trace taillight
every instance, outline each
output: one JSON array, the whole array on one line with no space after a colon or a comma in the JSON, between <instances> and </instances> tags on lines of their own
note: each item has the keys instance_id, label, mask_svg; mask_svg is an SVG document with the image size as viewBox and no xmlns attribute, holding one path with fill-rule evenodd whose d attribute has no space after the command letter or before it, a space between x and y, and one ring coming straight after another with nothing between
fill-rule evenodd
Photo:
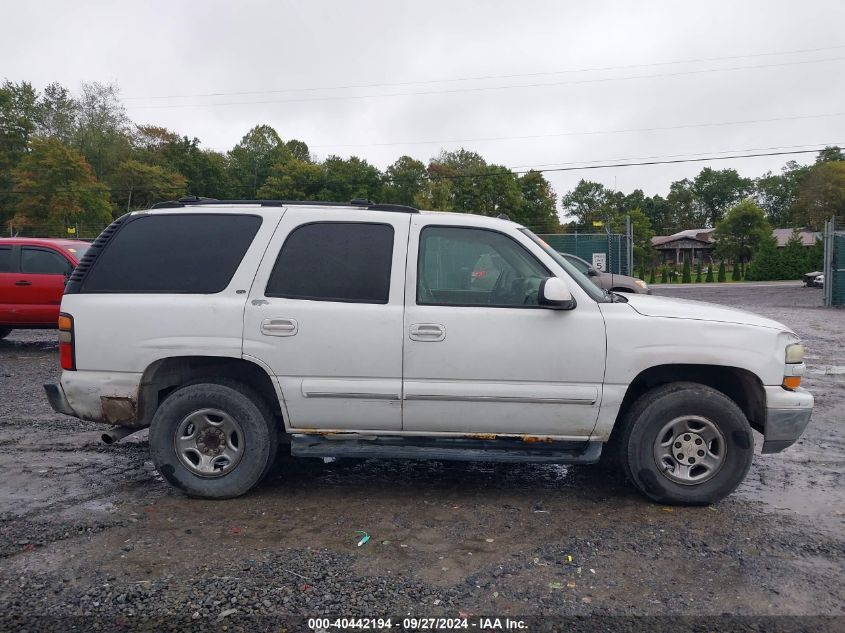
<instances>
[{"instance_id":1,"label":"taillight","mask_svg":"<svg viewBox=\"0 0 845 633\"><path fill-rule=\"evenodd\" d=\"M73 317L67 314L63 313L59 315L58 323L59 333L59 349L60 365L63 370L75 370L74 330L73 329Z\"/></svg>"}]
</instances>

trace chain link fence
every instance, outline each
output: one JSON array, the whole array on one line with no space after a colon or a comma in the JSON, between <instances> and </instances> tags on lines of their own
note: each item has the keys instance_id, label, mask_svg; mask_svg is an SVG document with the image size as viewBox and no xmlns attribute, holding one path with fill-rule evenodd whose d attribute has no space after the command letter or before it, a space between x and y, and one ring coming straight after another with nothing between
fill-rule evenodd
<instances>
[{"instance_id":1,"label":"chain link fence","mask_svg":"<svg viewBox=\"0 0 845 633\"><path fill-rule=\"evenodd\" d=\"M832 218L825 223L824 240L824 306L836 306L845 305L845 230L836 230L835 218Z\"/></svg>"}]
</instances>

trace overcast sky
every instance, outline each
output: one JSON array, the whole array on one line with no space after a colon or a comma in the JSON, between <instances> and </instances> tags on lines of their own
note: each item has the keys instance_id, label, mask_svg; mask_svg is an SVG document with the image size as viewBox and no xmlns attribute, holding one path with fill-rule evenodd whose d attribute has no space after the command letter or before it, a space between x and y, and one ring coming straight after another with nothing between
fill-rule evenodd
<instances>
[{"instance_id":1,"label":"overcast sky","mask_svg":"<svg viewBox=\"0 0 845 633\"><path fill-rule=\"evenodd\" d=\"M132 120L162 125L221 151L229 149L256 123L270 123L284 139L303 139L320 159L330 154L359 156L383 168L404 153L425 161L441 150L463 147L481 153L488 161L518 169L578 162L674 156L772 148L798 149L845 140L845 1L574 2L342 1L119 1L4 1L0 77L31 81L38 89L55 80L76 91L82 81L117 82ZM749 177L780 168L788 159L811 162L807 154L724 161L547 173L559 195L586 177L627 192L637 187L665 195L671 181L696 175L703 166L733 167Z\"/></svg>"}]
</instances>

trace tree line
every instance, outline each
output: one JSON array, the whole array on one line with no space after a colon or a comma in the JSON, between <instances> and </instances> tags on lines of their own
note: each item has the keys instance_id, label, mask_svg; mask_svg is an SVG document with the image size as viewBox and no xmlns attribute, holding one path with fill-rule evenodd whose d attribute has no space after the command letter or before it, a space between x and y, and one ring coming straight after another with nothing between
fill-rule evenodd
<instances>
[{"instance_id":1,"label":"tree line","mask_svg":"<svg viewBox=\"0 0 845 633\"><path fill-rule=\"evenodd\" d=\"M480 213L490 215L504 214L540 232L554 232L559 228L554 191L540 171L517 174L503 166L488 163L481 155L467 150L443 151L427 163L403 155L383 171L359 157L330 156L318 161L303 140L284 139L269 125L256 125L227 153L202 148L200 141L154 125L134 124L127 116L116 86L85 82L77 96L55 82L39 92L30 83L5 81L0 88L0 222L20 227L82 223L103 224L122 213L187 194L224 199L273 199L349 201L356 198L435 209Z\"/></svg>"},{"instance_id":2,"label":"tree line","mask_svg":"<svg viewBox=\"0 0 845 633\"><path fill-rule=\"evenodd\" d=\"M228 153L202 148L200 141L159 126L131 122L114 84L84 83L76 94L56 82L39 91L27 82L3 82L0 86L0 223L15 230L80 223L102 226L121 213L187 194L228 199L350 200L360 198L432 209L508 216L540 233L564 230L596 231L597 224L621 233L627 216L633 225L635 261L642 265L654 264L651 236L692 228L717 227L719 256L745 263L763 246L772 227L805 227L817 230L830 215L845 217L845 157L837 146L822 150L812 166L789 161L780 172L749 179L733 169L703 168L696 177L672 182L668 194L647 196L640 188L626 194L585 179L559 198L541 172L516 173L469 150L443 151L426 163L403 155L383 171L359 157L328 156L319 160L303 140L282 138L270 125L255 125ZM559 199L564 221L557 214Z\"/></svg>"}]
</instances>

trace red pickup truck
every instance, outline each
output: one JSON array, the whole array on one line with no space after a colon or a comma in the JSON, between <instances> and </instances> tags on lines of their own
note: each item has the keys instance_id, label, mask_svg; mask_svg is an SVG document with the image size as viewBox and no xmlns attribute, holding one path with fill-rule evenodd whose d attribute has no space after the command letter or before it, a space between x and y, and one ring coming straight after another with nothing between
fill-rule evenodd
<instances>
[{"instance_id":1,"label":"red pickup truck","mask_svg":"<svg viewBox=\"0 0 845 633\"><path fill-rule=\"evenodd\" d=\"M28 238L0 238L0 339L4 338L14 329L35 329L56 328L65 281L90 245L86 242L72 240Z\"/></svg>"}]
</instances>

